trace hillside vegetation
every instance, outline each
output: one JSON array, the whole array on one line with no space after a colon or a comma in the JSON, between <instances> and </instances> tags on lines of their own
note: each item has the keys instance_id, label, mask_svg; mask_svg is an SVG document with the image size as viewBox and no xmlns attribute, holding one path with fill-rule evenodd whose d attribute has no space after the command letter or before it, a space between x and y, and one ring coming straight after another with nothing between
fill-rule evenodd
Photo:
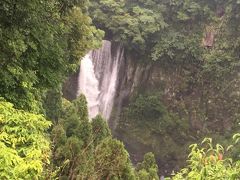
<instances>
[{"instance_id":1,"label":"hillside vegetation","mask_svg":"<svg viewBox=\"0 0 240 180\"><path fill-rule=\"evenodd\" d=\"M95 0L90 2L86 0L1 0L0 5L0 131L0 179L7 180L31 179L108 180L158 180L163 175L167 175L167 179L179 180L188 179L240 179L239 139L239 113L240 97L239 86L240 8L240 0L171 0L167 1L153 0ZM77 71L82 57L90 50L100 47L102 39L123 43L127 55L132 55L140 63L158 65L165 69L181 69L181 81L174 90L174 96L164 93L164 89L148 86L136 89L121 115L116 132L111 132L105 120L99 115L89 120L86 97L82 94L71 102L62 97L62 85L69 75ZM126 139L130 141L135 152L147 153L133 166L129 153L125 148ZM173 159L178 171L166 172L159 159L166 164ZM140 148L146 147L153 152L146 152ZM122 138L122 142L114 137ZM169 168L174 170L174 165Z\"/></svg>"}]
</instances>

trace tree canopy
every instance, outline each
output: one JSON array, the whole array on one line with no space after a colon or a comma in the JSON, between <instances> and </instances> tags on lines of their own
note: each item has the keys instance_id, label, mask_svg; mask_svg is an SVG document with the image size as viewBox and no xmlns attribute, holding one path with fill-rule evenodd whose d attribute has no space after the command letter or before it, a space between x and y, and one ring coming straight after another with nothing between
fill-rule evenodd
<instances>
[{"instance_id":1,"label":"tree canopy","mask_svg":"<svg viewBox=\"0 0 240 180\"><path fill-rule=\"evenodd\" d=\"M41 95L47 88L55 88L59 86L70 72L76 70L79 64L79 60L91 49L99 45L103 32L91 25L91 20L87 14L87 1L70 1L52 0L48 1L28 0L14 1L8 0L0 1L0 47L1 51L0 60L1 58L0 66L1 70L0 75L0 95L9 101L14 103L16 107L31 110L36 110L40 108L39 102Z\"/></svg>"}]
</instances>

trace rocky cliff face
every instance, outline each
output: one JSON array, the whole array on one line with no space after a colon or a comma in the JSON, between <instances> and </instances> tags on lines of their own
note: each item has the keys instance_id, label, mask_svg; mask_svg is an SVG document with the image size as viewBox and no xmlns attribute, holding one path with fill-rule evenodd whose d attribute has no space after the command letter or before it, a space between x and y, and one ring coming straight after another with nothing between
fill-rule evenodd
<instances>
[{"instance_id":1,"label":"rocky cliff face","mask_svg":"<svg viewBox=\"0 0 240 180\"><path fill-rule=\"evenodd\" d=\"M186 67L180 66L162 66L159 64L154 66L149 76L148 82L147 86L151 89L161 89L163 92L163 99L165 104L169 110L178 113L183 118L188 119L190 127L193 130L207 133L208 129L218 132L224 132L229 131L232 129L238 114L240 113L239 108L240 97L239 94L240 87L239 74L234 77L224 77L229 80L227 85L214 84L208 76L198 77L203 74L199 69L193 66Z\"/></svg>"},{"instance_id":2,"label":"rocky cliff face","mask_svg":"<svg viewBox=\"0 0 240 180\"><path fill-rule=\"evenodd\" d=\"M199 78L200 72L196 67L186 67L175 65L170 66L159 63L151 63L147 65L139 63L130 56L126 56L125 61L122 65L118 79L119 81L117 90L117 94L115 98L115 109L117 106L117 110L114 112L112 119L118 117L123 107L129 103L130 98L135 94L143 92L162 91L164 104L168 107L169 110L178 113L183 118L187 118L192 129L198 131L204 131L208 128L214 129L217 131L227 131L231 129L237 114L239 114L239 91L240 87L239 74L235 77L225 77L229 79L229 86L224 89L215 85L213 82L209 82L208 79Z\"/></svg>"},{"instance_id":3,"label":"rocky cliff face","mask_svg":"<svg viewBox=\"0 0 240 180\"><path fill-rule=\"evenodd\" d=\"M120 65L116 81L116 91L113 108L109 122L114 135L124 142L131 155L133 162L137 162L142 159L143 154L149 151L153 151L157 157L158 163L162 173L169 173L173 169L177 170L181 166L186 154L187 148L189 143L195 142L206 136L214 135L218 138L224 139L231 135L238 122L238 118L240 113L240 74L229 75L222 77L224 82L215 83L212 78L211 73L203 73L203 70L199 64L171 64L160 62L141 62L129 52L125 52ZM163 103L169 113L174 115L178 119L180 123L187 123L187 127L182 130L184 135L177 134L181 129L175 131L177 124L173 125L164 135L158 132L153 133L150 126L156 126L153 124L142 127L134 126L131 121L126 123L128 125L121 127L117 126L119 122L124 121L123 117L124 113L123 109L129 106L139 94L152 94L154 93L160 93L162 97L158 100ZM74 98L74 91L70 89L76 87L76 79L77 75L75 74L69 80L64 88L65 96L70 99ZM113 43L111 47L111 53L114 58L120 46L118 43ZM140 132L137 136L134 132ZM146 117L146 122L149 120Z\"/></svg>"},{"instance_id":4,"label":"rocky cliff face","mask_svg":"<svg viewBox=\"0 0 240 180\"><path fill-rule=\"evenodd\" d=\"M129 54L125 53L124 61L122 62L119 73L117 91L115 98L115 102L114 107L111 118L109 123L112 130L115 130L117 126L122 110L122 109L128 105L132 96L137 93L137 89L144 87L144 84L146 84L148 80L150 71L152 66L150 65L152 64L146 64L140 63Z\"/></svg>"}]
</instances>

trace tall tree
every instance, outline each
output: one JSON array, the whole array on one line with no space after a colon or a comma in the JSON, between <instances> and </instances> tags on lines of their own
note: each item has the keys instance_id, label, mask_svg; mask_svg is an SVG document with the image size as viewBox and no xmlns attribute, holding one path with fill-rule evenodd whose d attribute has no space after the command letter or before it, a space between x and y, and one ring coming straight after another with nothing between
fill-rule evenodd
<instances>
[{"instance_id":1,"label":"tall tree","mask_svg":"<svg viewBox=\"0 0 240 180\"><path fill-rule=\"evenodd\" d=\"M124 147L123 143L117 140L111 138L107 138L103 141L96 147L94 157L95 155L95 170L97 178L95 179L108 179L106 180L114 179L118 179L118 180L122 179L126 179L131 180L135 179L134 171L131 165L131 164L128 153L127 152L124 148Z\"/></svg>"},{"instance_id":2,"label":"tall tree","mask_svg":"<svg viewBox=\"0 0 240 180\"><path fill-rule=\"evenodd\" d=\"M52 131L52 139L54 144L53 157L53 162L55 166L61 167L61 171L59 175L61 177L67 177L70 179L76 179L76 177L86 177L90 176L93 172L94 162L92 157L93 151L92 128L88 118L87 103L85 98L82 94L77 99L72 102L64 101L63 108L59 121L55 126ZM66 166L61 166L66 162Z\"/></svg>"},{"instance_id":3,"label":"tall tree","mask_svg":"<svg viewBox=\"0 0 240 180\"><path fill-rule=\"evenodd\" d=\"M137 173L139 180L153 180L151 179L159 180L158 173L158 166L157 166L155 158L153 153L148 153L144 155L144 159L143 162L137 164Z\"/></svg>"}]
</instances>

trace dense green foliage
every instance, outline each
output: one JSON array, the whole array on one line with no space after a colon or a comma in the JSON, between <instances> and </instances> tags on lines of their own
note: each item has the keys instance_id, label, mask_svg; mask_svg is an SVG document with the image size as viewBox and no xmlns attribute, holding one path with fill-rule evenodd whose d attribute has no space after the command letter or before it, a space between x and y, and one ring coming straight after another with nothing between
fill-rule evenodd
<instances>
[{"instance_id":1,"label":"dense green foliage","mask_svg":"<svg viewBox=\"0 0 240 180\"><path fill-rule=\"evenodd\" d=\"M63 105L63 111L59 119L59 122L54 127L52 131L52 139L54 144L53 157L54 164L59 167L62 166L62 163L67 161L68 163L62 168L60 176L64 176L75 179L81 172L83 175L79 177L88 177L92 172L91 156L92 146L92 141L91 126L88 121L88 117L86 101L84 96L80 96L78 100L77 100L72 103L65 101Z\"/></svg>"},{"instance_id":2,"label":"dense green foliage","mask_svg":"<svg viewBox=\"0 0 240 180\"><path fill-rule=\"evenodd\" d=\"M229 134L238 130L240 93L239 71L240 25L240 0L171 0L167 1L153 0L96 0L91 2L78 0L2 0L0 4L0 98L0 129L0 179L84 179L97 180L101 179L158 180L159 176L158 169L162 175L165 165L172 167L185 165L186 147L194 141L198 141L207 135L216 136L227 144ZM81 94L77 99L70 102L62 98L61 86L69 74L76 71L79 67L79 60L91 49L99 47L102 38L104 34L102 30L106 33L105 38L123 43L127 50L127 55L132 55L151 64L181 72L179 77L173 76L176 80L170 83L166 80L154 90L143 87L141 91L136 90L135 97L131 97L130 102L121 115L116 134L132 149L142 155L150 150L154 152L145 154L144 159L134 167L126 150L123 143L113 138L105 120L99 115L89 120L86 98ZM238 146L229 146L226 150L219 144L214 147L210 139L205 139L200 147L193 143L187 162L187 167L169 177L175 180L190 179L240 179L240 167ZM234 136L235 144L239 141L239 133ZM52 120L53 127L45 118L41 113Z\"/></svg>"},{"instance_id":3,"label":"dense green foliage","mask_svg":"<svg viewBox=\"0 0 240 180\"><path fill-rule=\"evenodd\" d=\"M123 179L127 179L131 180L135 179L133 168L131 165L128 154L124 147L123 143L117 140L113 139L106 139L100 143L96 148L95 153L95 167L96 179L119 179L119 180Z\"/></svg>"},{"instance_id":4,"label":"dense green foliage","mask_svg":"<svg viewBox=\"0 0 240 180\"><path fill-rule=\"evenodd\" d=\"M233 148L233 145L230 146L225 150L221 145L217 144L215 148L212 143L212 139L208 138L206 138L202 143L201 147L200 147L196 144L191 145L191 152L189 155L189 161L188 159L189 164L187 168L182 169L180 172L173 176L172 180L194 179L206 179L213 180L217 179L221 180L230 179L239 179L240 177L240 161L234 161L229 157L224 157L227 152ZM234 135L235 142L239 142L239 134L235 134L237 135Z\"/></svg>"},{"instance_id":5,"label":"dense green foliage","mask_svg":"<svg viewBox=\"0 0 240 180\"><path fill-rule=\"evenodd\" d=\"M137 164L137 172L139 180L159 180L158 173L158 166L156 164L155 158L153 153L148 153L144 155L144 159L142 163Z\"/></svg>"},{"instance_id":6,"label":"dense green foliage","mask_svg":"<svg viewBox=\"0 0 240 180\"><path fill-rule=\"evenodd\" d=\"M0 75L0 95L9 101L14 103L18 108L22 108L30 110L39 110L40 106L40 95L48 88L56 88L62 83L67 74L78 67L80 57L83 57L86 52L98 45L96 40L100 40L102 35L101 31L95 29L91 24L91 20L86 14L86 2L76 1L70 1L52 0L48 1L30 0L13 1L9 0L0 1L0 47L1 51L0 60L0 66L1 70Z\"/></svg>"},{"instance_id":7,"label":"dense green foliage","mask_svg":"<svg viewBox=\"0 0 240 180\"><path fill-rule=\"evenodd\" d=\"M145 49L147 44L146 43L150 38L152 34L153 34L161 29L164 29L167 25L163 20L161 13L155 13L152 9L153 5L151 8L143 7L139 4L145 4L144 2L124 1L105 0L103 1L93 1L90 8L92 17L94 21L100 28L104 29L107 33L112 34L114 40L120 41L126 44L130 43L134 47L141 47L141 49ZM109 17L111 18L109 22Z\"/></svg>"},{"instance_id":8,"label":"dense green foliage","mask_svg":"<svg viewBox=\"0 0 240 180\"><path fill-rule=\"evenodd\" d=\"M4 101L3 99L0 99L0 179L37 179L41 178L46 171L46 166L50 163L49 158L50 154L50 150L49 141L47 137L46 131L51 124L50 122L45 120L43 116L25 112L23 111L14 109L12 104Z\"/></svg>"},{"instance_id":9,"label":"dense green foliage","mask_svg":"<svg viewBox=\"0 0 240 180\"><path fill-rule=\"evenodd\" d=\"M53 154L53 169L59 169L57 176L61 179L134 179L134 172L129 159L129 156L122 143L118 140L112 139L110 131L104 119L99 115L90 122L88 118L87 103L84 95L80 95L77 99L71 102L64 100L63 107L58 123L54 127L52 131L52 140L54 145Z\"/></svg>"},{"instance_id":10,"label":"dense green foliage","mask_svg":"<svg viewBox=\"0 0 240 180\"><path fill-rule=\"evenodd\" d=\"M104 139L111 136L111 133L106 121L99 115L96 116L96 117L92 119L91 125L92 125L93 138L94 142L94 146L96 146Z\"/></svg>"},{"instance_id":11,"label":"dense green foliage","mask_svg":"<svg viewBox=\"0 0 240 180\"><path fill-rule=\"evenodd\" d=\"M240 5L237 0L221 1L214 0L210 2L206 0L196 1L198 0L177 1L173 0L169 1L151 0L143 1L127 0L121 1L103 0L92 1L91 10L91 16L95 24L100 28L104 29L109 37L114 40L124 42L126 46L137 51L142 57L146 58L145 54L155 60L170 60L179 61L183 60L190 61L202 61L205 50L201 42L204 35L204 31L214 31L219 38L227 31L222 31L226 26L231 27L229 37L234 38L238 33L237 28L239 28L238 17L239 19L238 10ZM234 44L229 44L225 41L221 48L230 48L229 46L234 47Z\"/></svg>"},{"instance_id":12,"label":"dense green foliage","mask_svg":"<svg viewBox=\"0 0 240 180\"><path fill-rule=\"evenodd\" d=\"M136 97L133 101L125 110L122 114L117 130L117 133L121 139L125 142L133 149L139 153L144 154L147 149L151 150L155 154L157 158L161 160L161 166L165 168L165 165L175 166L175 162L181 166L185 159L187 146L183 144L192 140L189 136L190 135L188 122L184 119L180 119L177 115L168 112L167 108L163 105L161 95L157 94L152 94L150 95L140 95Z\"/></svg>"}]
</instances>

